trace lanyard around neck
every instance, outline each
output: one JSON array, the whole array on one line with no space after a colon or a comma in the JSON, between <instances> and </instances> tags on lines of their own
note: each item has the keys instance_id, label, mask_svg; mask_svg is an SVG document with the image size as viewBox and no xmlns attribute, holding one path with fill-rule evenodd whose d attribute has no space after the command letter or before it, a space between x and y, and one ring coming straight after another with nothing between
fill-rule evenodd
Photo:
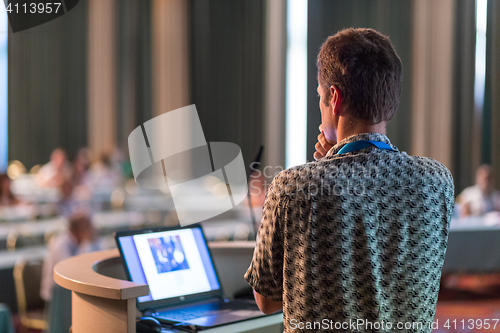
<instances>
[{"instance_id":1,"label":"lanyard around neck","mask_svg":"<svg viewBox=\"0 0 500 333\"><path fill-rule=\"evenodd\" d=\"M382 150L397 151L394 149L388 144L384 142L371 140L358 140L360 141L356 141L346 144L339 152L338 150L337 154L343 154L356 151L359 150L372 146L374 146Z\"/></svg>"}]
</instances>

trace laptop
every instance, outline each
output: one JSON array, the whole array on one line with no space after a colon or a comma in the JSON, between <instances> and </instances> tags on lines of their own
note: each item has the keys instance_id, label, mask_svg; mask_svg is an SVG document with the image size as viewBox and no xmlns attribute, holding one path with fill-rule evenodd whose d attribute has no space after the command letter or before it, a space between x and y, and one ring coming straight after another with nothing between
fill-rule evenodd
<instances>
[{"instance_id":1,"label":"laptop","mask_svg":"<svg viewBox=\"0 0 500 333\"><path fill-rule=\"evenodd\" d=\"M137 283L148 284L150 291L149 295L136 298L138 310L142 312L147 316L152 316L162 323L177 327L188 327L193 329L200 330L260 317L265 316L258 308L254 300L232 300L224 299L223 292L204 234L200 225L192 225L185 227L164 228L117 232L115 237L129 280Z\"/></svg>"}]
</instances>

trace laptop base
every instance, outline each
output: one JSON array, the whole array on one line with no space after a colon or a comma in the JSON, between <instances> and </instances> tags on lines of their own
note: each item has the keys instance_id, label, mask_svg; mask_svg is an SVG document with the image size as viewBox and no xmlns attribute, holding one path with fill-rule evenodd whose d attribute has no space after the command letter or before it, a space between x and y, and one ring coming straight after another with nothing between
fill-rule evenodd
<instances>
[{"instance_id":1,"label":"laptop base","mask_svg":"<svg viewBox=\"0 0 500 333\"><path fill-rule=\"evenodd\" d=\"M258 308L254 301L244 300L236 300L232 301L216 299L208 302L198 303L176 308L169 308L164 311L159 310L151 315L161 322L174 326L182 326L195 327L199 329L205 329L265 316Z\"/></svg>"}]
</instances>

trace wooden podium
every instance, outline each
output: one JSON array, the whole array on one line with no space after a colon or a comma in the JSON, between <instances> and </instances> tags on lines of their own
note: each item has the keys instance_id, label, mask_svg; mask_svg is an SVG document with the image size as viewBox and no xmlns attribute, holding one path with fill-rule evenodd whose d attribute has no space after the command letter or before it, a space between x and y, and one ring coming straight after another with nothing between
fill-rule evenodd
<instances>
[{"instance_id":1,"label":"wooden podium","mask_svg":"<svg viewBox=\"0 0 500 333\"><path fill-rule=\"evenodd\" d=\"M72 291L72 333L97 333L101 332L118 333L136 333L136 298L150 294L148 285L138 284L111 276L124 269L118 270L114 268L122 265L118 250L108 250L85 254L67 259L57 264L54 269L54 279L57 284Z\"/></svg>"},{"instance_id":2,"label":"wooden podium","mask_svg":"<svg viewBox=\"0 0 500 333\"><path fill-rule=\"evenodd\" d=\"M135 333L137 312L136 307L136 297L149 295L149 286L127 281L118 249L79 255L62 261L55 266L54 271L55 282L62 287L72 291L72 333ZM214 242L208 244L215 264L218 269L220 281L227 295L232 295L243 287L248 287L243 276L252 258L255 242ZM208 333L233 333L237 332L254 333L272 333L283 332L283 317L281 313L267 316L214 328L202 331ZM162 332L178 332L170 329Z\"/></svg>"}]
</instances>

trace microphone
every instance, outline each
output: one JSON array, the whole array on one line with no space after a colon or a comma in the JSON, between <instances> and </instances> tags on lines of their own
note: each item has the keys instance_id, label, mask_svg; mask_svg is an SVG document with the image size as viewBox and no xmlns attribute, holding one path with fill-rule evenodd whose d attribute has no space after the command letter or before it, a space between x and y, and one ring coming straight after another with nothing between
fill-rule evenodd
<instances>
[{"instance_id":1,"label":"microphone","mask_svg":"<svg viewBox=\"0 0 500 333\"><path fill-rule=\"evenodd\" d=\"M252 222L252 226L255 239L256 241L257 233L257 223L251 200L250 189L250 185L249 183L252 175L255 170L251 167L255 164L259 164L258 165L257 169L260 168L260 162L261 160L264 147L265 146L261 145L251 164L250 163L250 168L248 174L247 182L248 186L248 196L247 194L248 201L248 205L250 210L250 214Z\"/></svg>"}]
</instances>

